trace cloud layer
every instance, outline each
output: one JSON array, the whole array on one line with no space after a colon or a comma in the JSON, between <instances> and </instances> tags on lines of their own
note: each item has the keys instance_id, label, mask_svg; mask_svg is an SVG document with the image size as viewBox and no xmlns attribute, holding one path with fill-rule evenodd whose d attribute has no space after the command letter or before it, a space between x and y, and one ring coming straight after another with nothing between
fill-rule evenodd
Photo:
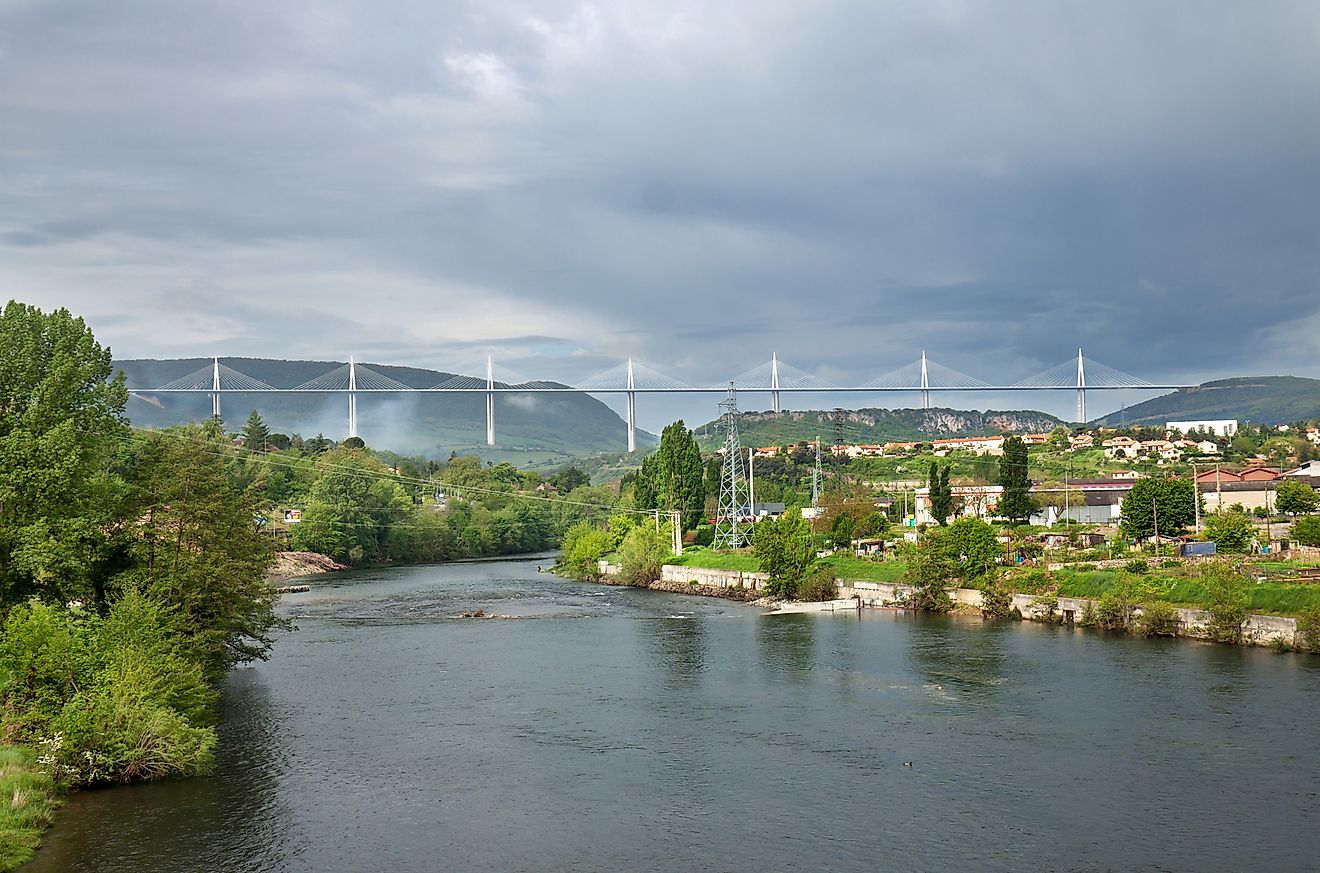
<instances>
[{"instance_id":1,"label":"cloud layer","mask_svg":"<svg viewBox=\"0 0 1320 873\"><path fill-rule=\"evenodd\" d=\"M716 381L767 359L771 352L830 379L859 381L912 360L919 352L990 381L1013 381L1086 349L1089 356L1153 380L1179 381L1250 372L1320 373L1320 217L1320 7L1313 3L1051 2L616 3L538 2L9 2L0 3L0 271L7 295L82 312L122 357L228 354L369 359L474 371L489 352L524 376L573 380L632 355L688 381Z\"/></svg>"}]
</instances>

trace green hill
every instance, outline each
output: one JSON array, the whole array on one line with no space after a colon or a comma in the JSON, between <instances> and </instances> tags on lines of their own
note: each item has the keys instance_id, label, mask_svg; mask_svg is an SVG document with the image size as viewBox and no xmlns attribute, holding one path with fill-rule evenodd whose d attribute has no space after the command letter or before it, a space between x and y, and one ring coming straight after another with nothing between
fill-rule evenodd
<instances>
[{"instance_id":1,"label":"green hill","mask_svg":"<svg viewBox=\"0 0 1320 873\"><path fill-rule=\"evenodd\" d=\"M495 403L496 448L485 446L485 397L481 394L404 394L358 395L359 434L369 445L399 453L446 457L451 451L480 454L483 458L521 463L541 463L604 452L617 452L626 445L626 425L612 409L586 393L497 395ZM251 409L256 408L273 431L308 436L321 433L338 440L347 434L347 400L344 394L251 393L222 395L222 415L229 430L241 428ZM125 372L130 389L136 388L126 410L133 424L152 427L203 420L211 414L209 394L154 393L150 390L210 365L210 359L120 360L114 365ZM342 366L342 362L273 360L254 358L221 358L221 363L277 388L291 388ZM367 364L372 370L411 387L430 388L451 378L454 374L418 368ZM655 436L638 430L639 448L655 444Z\"/></svg>"},{"instance_id":2,"label":"green hill","mask_svg":"<svg viewBox=\"0 0 1320 873\"><path fill-rule=\"evenodd\" d=\"M751 446L781 445L815 439L819 436L828 443L837 435L847 443L871 443L917 440L956 435L986 435L1004 432L1046 432L1064 422L1049 414L1032 411L963 411L944 408L924 409L894 409L866 408L836 412L825 410L743 413L739 422L742 445ZM724 432L719 420L699 426L694 432L702 449L714 450L723 442Z\"/></svg>"},{"instance_id":3,"label":"green hill","mask_svg":"<svg viewBox=\"0 0 1320 873\"><path fill-rule=\"evenodd\" d=\"M1320 380L1290 376L1256 376L1218 380L1157 397L1096 420L1091 424L1099 426L1138 425L1162 425L1168 421L1232 419L1260 424L1281 424L1320 418Z\"/></svg>"}]
</instances>

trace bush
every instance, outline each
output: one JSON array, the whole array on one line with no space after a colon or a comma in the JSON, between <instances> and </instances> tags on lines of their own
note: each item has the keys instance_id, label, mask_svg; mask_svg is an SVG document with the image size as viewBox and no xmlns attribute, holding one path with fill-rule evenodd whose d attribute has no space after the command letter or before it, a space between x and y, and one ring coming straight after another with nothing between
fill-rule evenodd
<instances>
[{"instance_id":1,"label":"bush","mask_svg":"<svg viewBox=\"0 0 1320 873\"><path fill-rule=\"evenodd\" d=\"M1297 615L1296 623L1295 646L1304 651L1320 654L1320 607L1312 606Z\"/></svg>"},{"instance_id":2,"label":"bush","mask_svg":"<svg viewBox=\"0 0 1320 873\"><path fill-rule=\"evenodd\" d=\"M1311 546L1320 546L1320 516L1309 516L1298 520L1291 526L1291 537L1301 544Z\"/></svg>"},{"instance_id":3,"label":"bush","mask_svg":"<svg viewBox=\"0 0 1320 873\"><path fill-rule=\"evenodd\" d=\"M1208 614L1207 629L1212 639L1222 642L1234 643L1240 641L1242 626L1248 615L1249 602L1248 583L1247 579L1231 567L1221 562L1205 566L1199 580L1208 597L1207 610Z\"/></svg>"},{"instance_id":4,"label":"bush","mask_svg":"<svg viewBox=\"0 0 1320 873\"><path fill-rule=\"evenodd\" d=\"M996 618L1005 618L1011 613L1012 603L1012 595L1000 580L987 578L982 585L980 590L982 595L981 610L983 617Z\"/></svg>"},{"instance_id":5,"label":"bush","mask_svg":"<svg viewBox=\"0 0 1320 873\"><path fill-rule=\"evenodd\" d=\"M624 537L617 553L617 558L622 579L632 585L645 585L660 578L662 565L672 554L670 546L670 531L666 529L658 532L651 528L640 526L632 529Z\"/></svg>"},{"instance_id":6,"label":"bush","mask_svg":"<svg viewBox=\"0 0 1320 873\"><path fill-rule=\"evenodd\" d=\"M1093 600L1086 600L1078 620L1079 625L1086 627L1096 626L1099 622L1097 609Z\"/></svg>"},{"instance_id":7,"label":"bush","mask_svg":"<svg viewBox=\"0 0 1320 873\"><path fill-rule=\"evenodd\" d=\"M819 602L833 600L838 597L837 572L833 566L826 564L821 564L815 570L798 588L797 599L804 601Z\"/></svg>"},{"instance_id":8,"label":"bush","mask_svg":"<svg viewBox=\"0 0 1320 873\"><path fill-rule=\"evenodd\" d=\"M217 692L207 683L203 650L183 631L180 618L153 599L130 588L101 619L80 609L62 609L35 601L12 608L0 642L0 694L4 701L0 722L7 735L41 750L38 761L55 780L73 786L103 783L125 783L208 771L216 738L213 728Z\"/></svg>"},{"instance_id":9,"label":"bush","mask_svg":"<svg viewBox=\"0 0 1320 873\"><path fill-rule=\"evenodd\" d=\"M1205 521L1205 532L1207 539L1216 543L1217 552L1228 554L1233 553L1241 554L1246 553L1255 537L1255 529L1250 519L1244 514L1230 512L1209 514Z\"/></svg>"},{"instance_id":10,"label":"bush","mask_svg":"<svg viewBox=\"0 0 1320 873\"><path fill-rule=\"evenodd\" d=\"M599 562L604 557L610 546L610 534L587 522L579 522L571 527L564 535L559 565L569 576L588 581L594 581L600 578Z\"/></svg>"},{"instance_id":11,"label":"bush","mask_svg":"<svg viewBox=\"0 0 1320 873\"><path fill-rule=\"evenodd\" d=\"M1140 615L1136 619L1135 631L1143 636L1176 636L1179 628L1179 618L1177 608L1165 601L1153 601L1142 606Z\"/></svg>"},{"instance_id":12,"label":"bush","mask_svg":"<svg viewBox=\"0 0 1320 873\"><path fill-rule=\"evenodd\" d=\"M1134 574L1145 574L1149 572L1149 567L1146 561L1140 558L1136 558L1127 562L1123 568L1126 572Z\"/></svg>"},{"instance_id":13,"label":"bush","mask_svg":"<svg viewBox=\"0 0 1320 873\"><path fill-rule=\"evenodd\" d=\"M713 545L714 539L714 527L709 525L700 525L696 528L695 535L693 544L697 546L709 547Z\"/></svg>"}]
</instances>

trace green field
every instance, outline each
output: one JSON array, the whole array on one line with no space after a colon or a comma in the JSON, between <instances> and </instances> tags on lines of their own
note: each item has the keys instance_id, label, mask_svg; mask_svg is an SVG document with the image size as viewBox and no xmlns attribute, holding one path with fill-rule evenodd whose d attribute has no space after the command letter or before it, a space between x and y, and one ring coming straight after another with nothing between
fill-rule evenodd
<instances>
[{"instance_id":1,"label":"green field","mask_svg":"<svg viewBox=\"0 0 1320 873\"><path fill-rule=\"evenodd\" d=\"M1250 587L1250 611L1260 614L1294 615L1310 608L1320 607L1320 584L1302 584L1271 582L1254 582ZM1059 584L1058 593L1063 596L1093 598L1101 597L1113 583L1116 572L1102 570L1084 571L1062 570L1055 573L1054 578ZM1147 578L1167 592L1163 598L1171 603L1192 608L1202 607L1210 601L1208 596L1194 576L1177 576L1155 573Z\"/></svg>"}]
</instances>

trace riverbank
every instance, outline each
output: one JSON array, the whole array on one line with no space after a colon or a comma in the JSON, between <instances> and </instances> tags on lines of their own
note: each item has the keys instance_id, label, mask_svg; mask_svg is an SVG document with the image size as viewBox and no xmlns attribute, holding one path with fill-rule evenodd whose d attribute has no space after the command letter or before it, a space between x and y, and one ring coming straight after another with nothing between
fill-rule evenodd
<instances>
[{"instance_id":1,"label":"riverbank","mask_svg":"<svg viewBox=\"0 0 1320 873\"><path fill-rule=\"evenodd\" d=\"M12 746L0 746L0 871L12 871L31 859L60 802L58 789L53 779L39 767L33 755L27 750Z\"/></svg>"},{"instance_id":2,"label":"riverbank","mask_svg":"<svg viewBox=\"0 0 1320 873\"><path fill-rule=\"evenodd\" d=\"M767 575L762 573L667 564L662 567L660 580L643 587L670 592L751 601L762 599ZM804 604L773 609L772 613L841 611L843 601L851 602L853 608L886 609L901 608L912 589L902 583L838 579L838 599L820 604ZM1011 615L1024 620L1058 623L1080 623L1098 610L1099 601L1090 598L1011 593ZM1290 649L1299 648L1301 642L1295 618L1282 616L1250 614L1242 625L1241 644ZM1213 639L1209 613L1204 610L1175 607L1171 635L1207 640ZM951 588L946 590L958 610L979 611L982 605L982 593L979 589ZM601 575L606 584L620 584L608 580L618 573L618 567L601 561ZM1136 607L1134 617L1140 617L1143 609Z\"/></svg>"},{"instance_id":3,"label":"riverbank","mask_svg":"<svg viewBox=\"0 0 1320 873\"><path fill-rule=\"evenodd\" d=\"M272 584L306 576L322 574L350 569L349 565L341 563L323 554L306 551L283 551L277 553L274 561L265 575L265 579Z\"/></svg>"}]
</instances>

